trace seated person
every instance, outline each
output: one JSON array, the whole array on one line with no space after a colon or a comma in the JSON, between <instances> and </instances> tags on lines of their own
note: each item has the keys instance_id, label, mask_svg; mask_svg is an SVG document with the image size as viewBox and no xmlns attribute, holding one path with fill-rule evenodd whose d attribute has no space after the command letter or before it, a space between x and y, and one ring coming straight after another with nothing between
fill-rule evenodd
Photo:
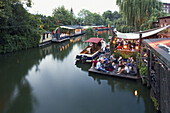
<instances>
[{"instance_id":1,"label":"seated person","mask_svg":"<svg viewBox=\"0 0 170 113\"><path fill-rule=\"evenodd\" d=\"M129 61L127 61L127 65L130 71L131 70L133 69L133 64Z\"/></svg>"},{"instance_id":2,"label":"seated person","mask_svg":"<svg viewBox=\"0 0 170 113\"><path fill-rule=\"evenodd\" d=\"M98 61L96 65L96 68L98 71L102 71L108 73L108 71L106 71L106 70L102 68L101 64L101 60L98 59Z\"/></svg>"},{"instance_id":3,"label":"seated person","mask_svg":"<svg viewBox=\"0 0 170 113\"><path fill-rule=\"evenodd\" d=\"M112 64L113 69L116 69L116 65L114 61Z\"/></svg>"},{"instance_id":4,"label":"seated person","mask_svg":"<svg viewBox=\"0 0 170 113\"><path fill-rule=\"evenodd\" d=\"M91 68L97 67L96 66L97 62L98 61L93 59Z\"/></svg>"},{"instance_id":5,"label":"seated person","mask_svg":"<svg viewBox=\"0 0 170 113\"><path fill-rule=\"evenodd\" d=\"M120 50L122 49L122 48L120 44L116 47Z\"/></svg>"},{"instance_id":6,"label":"seated person","mask_svg":"<svg viewBox=\"0 0 170 113\"><path fill-rule=\"evenodd\" d=\"M107 60L106 56L104 56L104 63L108 63L108 58Z\"/></svg>"},{"instance_id":7,"label":"seated person","mask_svg":"<svg viewBox=\"0 0 170 113\"><path fill-rule=\"evenodd\" d=\"M114 68L113 67L111 62L109 60L108 63L105 65L105 69L108 71L113 71Z\"/></svg>"},{"instance_id":8,"label":"seated person","mask_svg":"<svg viewBox=\"0 0 170 113\"><path fill-rule=\"evenodd\" d=\"M129 73L129 69L127 65L126 64L125 62L124 64L124 68L121 69L118 74L121 74L122 72L127 73Z\"/></svg>"},{"instance_id":9,"label":"seated person","mask_svg":"<svg viewBox=\"0 0 170 113\"><path fill-rule=\"evenodd\" d=\"M118 62L123 60L122 56L119 56Z\"/></svg>"},{"instance_id":10,"label":"seated person","mask_svg":"<svg viewBox=\"0 0 170 113\"><path fill-rule=\"evenodd\" d=\"M119 72L125 67L122 62L123 61L119 61L118 68L118 72Z\"/></svg>"},{"instance_id":11,"label":"seated person","mask_svg":"<svg viewBox=\"0 0 170 113\"><path fill-rule=\"evenodd\" d=\"M131 63L134 65L135 62L132 56L131 58Z\"/></svg>"},{"instance_id":12,"label":"seated person","mask_svg":"<svg viewBox=\"0 0 170 113\"><path fill-rule=\"evenodd\" d=\"M110 57L110 61L113 62L115 62L115 64L117 60L114 56L114 55L113 53Z\"/></svg>"}]
</instances>

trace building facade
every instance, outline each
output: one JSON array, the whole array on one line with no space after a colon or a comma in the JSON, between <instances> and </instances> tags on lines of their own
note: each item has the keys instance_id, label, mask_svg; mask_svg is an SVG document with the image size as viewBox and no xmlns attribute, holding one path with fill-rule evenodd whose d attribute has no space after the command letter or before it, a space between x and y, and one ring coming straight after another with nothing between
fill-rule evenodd
<instances>
[{"instance_id":1,"label":"building facade","mask_svg":"<svg viewBox=\"0 0 170 113\"><path fill-rule=\"evenodd\" d=\"M170 25L170 16L167 16L158 18L159 20L159 27L163 27L169 25Z\"/></svg>"},{"instance_id":2,"label":"building facade","mask_svg":"<svg viewBox=\"0 0 170 113\"><path fill-rule=\"evenodd\" d=\"M163 3L163 9L162 7L163 12L168 13L170 14L170 3Z\"/></svg>"},{"instance_id":3,"label":"building facade","mask_svg":"<svg viewBox=\"0 0 170 113\"><path fill-rule=\"evenodd\" d=\"M158 18L159 23L159 27L163 27L169 25L170 25L170 16L164 16L166 17L162 17ZM163 32L159 33L159 37L162 38L168 37L166 38L170 37L170 27L168 27L167 30L166 30Z\"/></svg>"}]
</instances>

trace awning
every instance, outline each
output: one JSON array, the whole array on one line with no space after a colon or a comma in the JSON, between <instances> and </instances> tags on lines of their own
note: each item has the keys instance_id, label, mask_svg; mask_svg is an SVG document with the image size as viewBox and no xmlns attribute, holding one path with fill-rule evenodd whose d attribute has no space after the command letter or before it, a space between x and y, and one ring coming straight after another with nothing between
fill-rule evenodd
<instances>
[{"instance_id":1,"label":"awning","mask_svg":"<svg viewBox=\"0 0 170 113\"><path fill-rule=\"evenodd\" d=\"M91 38L83 42L89 42L94 43L98 43L103 39L101 38Z\"/></svg>"},{"instance_id":2,"label":"awning","mask_svg":"<svg viewBox=\"0 0 170 113\"><path fill-rule=\"evenodd\" d=\"M139 33L122 33L115 30L116 32L117 38L128 39L139 39ZM142 38L148 37L158 33L165 29L168 29L166 28L170 27L170 25L160 28L152 30L147 31L142 33Z\"/></svg>"}]
</instances>

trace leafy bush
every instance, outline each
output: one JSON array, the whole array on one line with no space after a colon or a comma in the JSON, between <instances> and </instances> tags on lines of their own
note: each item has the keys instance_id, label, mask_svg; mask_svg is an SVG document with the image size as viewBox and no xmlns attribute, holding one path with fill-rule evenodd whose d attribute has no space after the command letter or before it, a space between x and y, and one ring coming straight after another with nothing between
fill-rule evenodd
<instances>
[{"instance_id":1,"label":"leafy bush","mask_svg":"<svg viewBox=\"0 0 170 113\"><path fill-rule=\"evenodd\" d=\"M156 99L157 98L152 97L152 100L156 109L159 110L159 105Z\"/></svg>"},{"instance_id":2,"label":"leafy bush","mask_svg":"<svg viewBox=\"0 0 170 113\"><path fill-rule=\"evenodd\" d=\"M93 28L89 28L85 30L86 35L90 36L94 36L93 35L95 32Z\"/></svg>"},{"instance_id":3,"label":"leafy bush","mask_svg":"<svg viewBox=\"0 0 170 113\"><path fill-rule=\"evenodd\" d=\"M122 56L123 59L128 59L129 57L133 57L134 61L136 58L137 53L132 52L132 53L127 52L129 53L125 52L121 51L122 52L118 51L115 51L117 52L114 52L116 58L119 58L117 57Z\"/></svg>"},{"instance_id":4,"label":"leafy bush","mask_svg":"<svg viewBox=\"0 0 170 113\"><path fill-rule=\"evenodd\" d=\"M140 70L141 75L147 76L147 70L146 66L141 66L139 72Z\"/></svg>"}]
</instances>

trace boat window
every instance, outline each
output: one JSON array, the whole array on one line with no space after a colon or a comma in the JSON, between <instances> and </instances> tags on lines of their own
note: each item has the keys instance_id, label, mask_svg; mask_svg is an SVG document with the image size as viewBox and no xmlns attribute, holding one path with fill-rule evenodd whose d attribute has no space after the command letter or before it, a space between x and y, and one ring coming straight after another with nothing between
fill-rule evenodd
<instances>
[{"instance_id":1,"label":"boat window","mask_svg":"<svg viewBox=\"0 0 170 113\"><path fill-rule=\"evenodd\" d=\"M48 37L49 33L48 35L47 33L47 39Z\"/></svg>"},{"instance_id":2,"label":"boat window","mask_svg":"<svg viewBox=\"0 0 170 113\"><path fill-rule=\"evenodd\" d=\"M93 46L93 42L92 44L90 41L89 46Z\"/></svg>"},{"instance_id":3,"label":"boat window","mask_svg":"<svg viewBox=\"0 0 170 113\"><path fill-rule=\"evenodd\" d=\"M101 46L102 45L100 41L98 44L98 46Z\"/></svg>"},{"instance_id":4,"label":"boat window","mask_svg":"<svg viewBox=\"0 0 170 113\"><path fill-rule=\"evenodd\" d=\"M45 38L45 33L43 33L43 41Z\"/></svg>"}]
</instances>

